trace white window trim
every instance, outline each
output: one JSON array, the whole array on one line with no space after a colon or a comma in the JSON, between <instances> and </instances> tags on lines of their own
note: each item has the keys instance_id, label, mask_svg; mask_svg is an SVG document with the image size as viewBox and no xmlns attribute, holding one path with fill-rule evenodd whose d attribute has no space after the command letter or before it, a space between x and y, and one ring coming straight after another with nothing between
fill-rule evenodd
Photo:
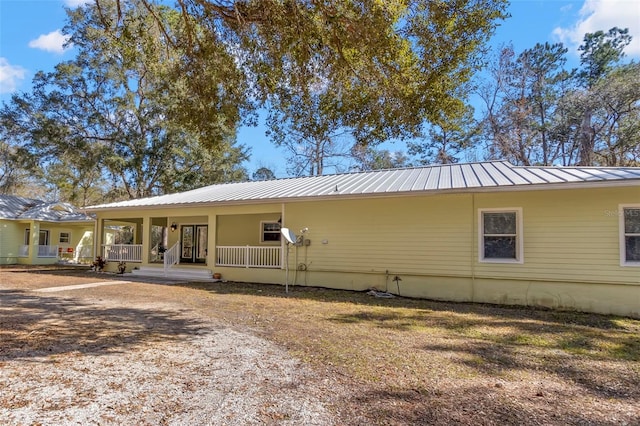
<instances>
[{"instance_id":1,"label":"white window trim","mask_svg":"<svg viewBox=\"0 0 640 426\"><path fill-rule=\"evenodd\" d=\"M620 204L618 207L619 229L619 246L620 262L620 266L625 267L640 267L640 261L627 261L626 258L625 230L624 223L624 209L627 208L640 209L640 204Z\"/></svg>"},{"instance_id":2,"label":"white window trim","mask_svg":"<svg viewBox=\"0 0 640 426\"><path fill-rule=\"evenodd\" d=\"M507 207L505 208L482 208L478 209L478 261L481 263L495 263L518 264L524 264L523 225L523 211L521 207ZM514 259L484 258L484 236L483 213L490 213L516 213L516 233L516 258Z\"/></svg>"},{"instance_id":3,"label":"white window trim","mask_svg":"<svg viewBox=\"0 0 640 426\"><path fill-rule=\"evenodd\" d=\"M72 238L71 232L69 231L60 231L58 237L58 243L61 244L71 244ZM66 242L61 242L62 234L67 234L68 238L68 241Z\"/></svg>"},{"instance_id":4,"label":"white window trim","mask_svg":"<svg viewBox=\"0 0 640 426\"><path fill-rule=\"evenodd\" d=\"M261 244L280 245L282 241L282 238L276 241L268 241L264 240L264 224L267 224L278 223L281 227L280 222L279 224L277 220L262 220L264 221L260 221L260 233L259 240Z\"/></svg>"}]
</instances>

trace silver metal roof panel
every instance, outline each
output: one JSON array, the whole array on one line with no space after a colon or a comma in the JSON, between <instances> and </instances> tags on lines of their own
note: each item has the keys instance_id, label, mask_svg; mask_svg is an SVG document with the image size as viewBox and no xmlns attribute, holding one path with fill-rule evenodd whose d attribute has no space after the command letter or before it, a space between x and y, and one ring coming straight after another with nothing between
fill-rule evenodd
<instances>
[{"instance_id":1,"label":"silver metal roof panel","mask_svg":"<svg viewBox=\"0 0 640 426\"><path fill-rule=\"evenodd\" d=\"M487 171L482 163L474 164L473 163L472 167L476 175L480 181L481 187L488 187L497 186L497 182L493 179L488 170Z\"/></svg>"},{"instance_id":2,"label":"silver metal roof panel","mask_svg":"<svg viewBox=\"0 0 640 426\"><path fill-rule=\"evenodd\" d=\"M89 222L94 220L93 218L80 212L73 206L67 203L54 202L50 202L8 195L0 195L0 218L18 220L31 220L51 222Z\"/></svg>"},{"instance_id":3,"label":"silver metal roof panel","mask_svg":"<svg viewBox=\"0 0 640 426\"><path fill-rule=\"evenodd\" d=\"M89 207L89 211L116 208L215 203L254 202L269 200L276 202L287 200L306 199L333 196L367 196L414 192L423 193L442 191L462 191L497 190L517 187L524 188L558 184L589 184L607 182L616 184L625 181L636 181L640 186L640 168L558 167L514 166L506 162L481 162L477 163L442 165L307 177L279 179L267 181L220 184L180 193L142 199L125 201Z\"/></svg>"},{"instance_id":4,"label":"silver metal roof panel","mask_svg":"<svg viewBox=\"0 0 640 426\"><path fill-rule=\"evenodd\" d=\"M464 183L468 188L479 187L481 186L480 180L478 178L472 166L468 164L461 164L460 167L461 172L464 179Z\"/></svg>"}]
</instances>

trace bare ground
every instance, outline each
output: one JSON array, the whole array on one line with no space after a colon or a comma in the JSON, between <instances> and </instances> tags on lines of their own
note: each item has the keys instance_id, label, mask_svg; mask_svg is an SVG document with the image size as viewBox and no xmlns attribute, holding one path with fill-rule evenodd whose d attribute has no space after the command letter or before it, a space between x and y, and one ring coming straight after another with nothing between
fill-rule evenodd
<instances>
[{"instance_id":1,"label":"bare ground","mask_svg":"<svg viewBox=\"0 0 640 426\"><path fill-rule=\"evenodd\" d=\"M126 278L78 271L0 268L0 425L97 424L229 424L354 424L513 424L640 425L640 321L614 317L468 304L443 303L402 299L380 300L358 293L296 288L286 297L281 287L231 283L176 285L117 282ZM86 288L71 287L98 281L110 284Z\"/></svg>"},{"instance_id":2,"label":"bare ground","mask_svg":"<svg viewBox=\"0 0 640 426\"><path fill-rule=\"evenodd\" d=\"M74 285L97 281L95 275L86 278L34 273L18 275L0 271L0 425L123 424L185 424L294 424L333 425L331 413L326 408L336 396L334 382L305 366L272 343L245 331L235 330L228 324L208 318L171 300L171 293L161 301L154 301L153 293L160 290L169 293L178 288L137 283L112 285L65 292L37 293L29 290L61 285Z\"/></svg>"}]
</instances>

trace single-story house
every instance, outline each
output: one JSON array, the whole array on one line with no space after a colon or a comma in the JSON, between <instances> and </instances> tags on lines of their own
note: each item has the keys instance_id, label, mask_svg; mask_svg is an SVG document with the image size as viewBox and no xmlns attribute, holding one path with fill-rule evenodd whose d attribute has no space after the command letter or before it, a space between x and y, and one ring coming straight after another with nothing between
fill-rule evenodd
<instances>
[{"instance_id":1,"label":"single-story house","mask_svg":"<svg viewBox=\"0 0 640 426\"><path fill-rule=\"evenodd\" d=\"M95 221L93 217L87 215L68 203L50 202L9 195L0 195L0 264L25 264L38 265L51 264L62 261L74 263L89 263L93 256L93 236Z\"/></svg>"},{"instance_id":2,"label":"single-story house","mask_svg":"<svg viewBox=\"0 0 640 426\"><path fill-rule=\"evenodd\" d=\"M213 185L181 193L93 206L86 210L97 214L96 246L108 261L123 261L140 274L220 273L223 280L268 283L304 285L353 290L376 289L411 297L445 300L529 305L640 317L640 167L517 167L503 161L492 161ZM295 244L288 244L280 229L292 231Z\"/></svg>"}]
</instances>

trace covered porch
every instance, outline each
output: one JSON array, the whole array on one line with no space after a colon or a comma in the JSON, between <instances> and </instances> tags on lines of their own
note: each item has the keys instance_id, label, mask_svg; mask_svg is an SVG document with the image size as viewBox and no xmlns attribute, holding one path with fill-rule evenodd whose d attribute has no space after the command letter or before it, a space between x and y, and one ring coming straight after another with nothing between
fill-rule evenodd
<instances>
[{"instance_id":1,"label":"covered porch","mask_svg":"<svg viewBox=\"0 0 640 426\"><path fill-rule=\"evenodd\" d=\"M218 243L216 247L216 266L250 268L269 268L280 269L283 264L282 258L281 227L281 216L279 212L273 213L230 215L221 215L217 216L216 239Z\"/></svg>"},{"instance_id":2,"label":"covered porch","mask_svg":"<svg viewBox=\"0 0 640 426\"><path fill-rule=\"evenodd\" d=\"M93 226L85 223L71 223L43 222L35 221L21 221L20 225L23 242L18 247L17 259L19 264L51 264L59 262L78 263L88 263L92 260L93 248Z\"/></svg>"},{"instance_id":3,"label":"covered porch","mask_svg":"<svg viewBox=\"0 0 640 426\"><path fill-rule=\"evenodd\" d=\"M138 273L142 270L168 273L173 269L191 268L193 270L206 268L212 271L227 268L242 268L281 269L283 265L280 229L281 215L280 211L248 214L215 214L215 210L198 215L180 216L175 214L163 216L155 212L135 217L124 216L99 219L98 226L99 250L96 255L101 257L109 263L127 263L127 271L134 270Z\"/></svg>"}]
</instances>

